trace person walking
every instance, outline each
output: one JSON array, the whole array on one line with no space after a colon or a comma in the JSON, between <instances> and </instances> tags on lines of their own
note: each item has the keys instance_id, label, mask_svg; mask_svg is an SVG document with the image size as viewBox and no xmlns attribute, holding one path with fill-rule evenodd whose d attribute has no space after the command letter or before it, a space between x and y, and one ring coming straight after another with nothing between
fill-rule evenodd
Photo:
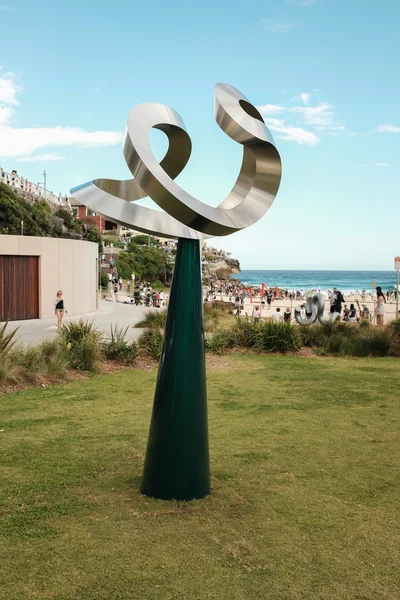
<instances>
[{"instance_id":1,"label":"person walking","mask_svg":"<svg viewBox=\"0 0 400 600\"><path fill-rule=\"evenodd\" d=\"M255 308L253 317L255 322L259 322L261 317L260 305L256 305Z\"/></svg>"},{"instance_id":2,"label":"person walking","mask_svg":"<svg viewBox=\"0 0 400 600\"><path fill-rule=\"evenodd\" d=\"M58 330L60 330L62 325L62 320L65 312L65 308L63 294L62 290L59 290L54 301L55 309L55 314L57 318L57 324Z\"/></svg>"},{"instance_id":3,"label":"person walking","mask_svg":"<svg viewBox=\"0 0 400 600\"><path fill-rule=\"evenodd\" d=\"M116 302L118 302L119 292L119 286L118 279L115 279L114 282L114 297Z\"/></svg>"},{"instance_id":4,"label":"person walking","mask_svg":"<svg viewBox=\"0 0 400 600\"><path fill-rule=\"evenodd\" d=\"M376 311L377 321L377 325L381 327L384 325L385 305L386 302L384 294L380 286L376 286L377 298L377 304Z\"/></svg>"}]
</instances>

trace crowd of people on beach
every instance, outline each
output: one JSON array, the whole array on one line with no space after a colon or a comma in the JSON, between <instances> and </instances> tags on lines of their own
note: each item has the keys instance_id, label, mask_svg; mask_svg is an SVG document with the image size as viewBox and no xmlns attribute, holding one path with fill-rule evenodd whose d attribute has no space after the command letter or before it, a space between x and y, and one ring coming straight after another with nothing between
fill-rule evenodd
<instances>
[{"instance_id":1,"label":"crowd of people on beach","mask_svg":"<svg viewBox=\"0 0 400 600\"><path fill-rule=\"evenodd\" d=\"M263 286L263 288L248 288L234 280L220 281L211 282L205 290L204 301L222 300L226 298L235 305L235 314L239 315L244 311L245 299L251 297L252 301L256 298L260 299L259 304L255 304L252 317L256 320L262 318L262 310L265 306L267 312L271 310L272 303L276 300L305 301L309 300L316 294L321 292L321 288L316 288L306 291L302 289L290 290L285 290ZM385 304L396 300L398 291L389 289L385 294L380 286L376 286L375 292L371 292L355 290L345 294L351 298L357 298L352 302L346 303L345 296L342 292L335 287L327 292L326 298L329 303L329 310L331 314L338 313L344 322L358 322L362 320L370 320L375 315L378 326L384 326ZM293 317L291 307L287 307L282 311L279 306L270 316L275 322L290 322ZM373 314L366 303L360 304L358 298L362 300L374 301L375 307ZM306 318L307 302L300 304L300 313L302 318Z\"/></svg>"}]
</instances>

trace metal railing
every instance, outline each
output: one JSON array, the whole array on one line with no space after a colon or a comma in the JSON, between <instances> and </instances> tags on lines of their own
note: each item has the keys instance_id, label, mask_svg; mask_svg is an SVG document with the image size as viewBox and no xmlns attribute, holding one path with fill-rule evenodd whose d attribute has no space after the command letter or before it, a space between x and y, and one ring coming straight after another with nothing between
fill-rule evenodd
<instances>
[{"instance_id":1,"label":"metal railing","mask_svg":"<svg viewBox=\"0 0 400 600\"><path fill-rule=\"evenodd\" d=\"M7 173L4 169L0 169L0 182L10 186L16 193L29 194L40 200L44 200L54 207L65 207L70 208L69 200L67 196L57 195L47 190L39 184L34 184L27 179L20 176L16 173Z\"/></svg>"}]
</instances>

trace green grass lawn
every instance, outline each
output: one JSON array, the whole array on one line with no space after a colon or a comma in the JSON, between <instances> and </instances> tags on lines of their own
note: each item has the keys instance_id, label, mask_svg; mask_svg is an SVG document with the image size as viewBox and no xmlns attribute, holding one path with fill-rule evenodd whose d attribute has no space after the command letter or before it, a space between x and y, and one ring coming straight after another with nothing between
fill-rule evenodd
<instances>
[{"instance_id":1,"label":"green grass lawn","mask_svg":"<svg viewBox=\"0 0 400 600\"><path fill-rule=\"evenodd\" d=\"M35 389L0 397L1 505L0 598L5 600L30 599L76 600L189 600L193 599L244 600L400 600L400 502L399 498L400 412L399 400L400 374L398 359L333 359L269 356L231 356L214 359L208 374L209 420L213 494L204 500L187 503L159 501L140 496L139 489L156 375L155 371L126 371L54 387Z\"/></svg>"}]
</instances>

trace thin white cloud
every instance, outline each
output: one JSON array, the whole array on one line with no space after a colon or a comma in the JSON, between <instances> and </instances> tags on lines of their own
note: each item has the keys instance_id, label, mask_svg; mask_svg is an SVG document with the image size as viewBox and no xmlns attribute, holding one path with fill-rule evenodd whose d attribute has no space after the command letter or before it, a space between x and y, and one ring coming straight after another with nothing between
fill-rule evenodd
<instances>
[{"instance_id":1,"label":"thin white cloud","mask_svg":"<svg viewBox=\"0 0 400 600\"><path fill-rule=\"evenodd\" d=\"M258 106L256 107L258 111L262 113L264 115L270 115L279 114L287 110L287 108L283 106L279 105L269 104L265 104L267 105Z\"/></svg>"},{"instance_id":2,"label":"thin white cloud","mask_svg":"<svg viewBox=\"0 0 400 600\"><path fill-rule=\"evenodd\" d=\"M0 157L26 157L38 150L46 148L56 148L72 146L89 147L114 145L120 143L124 137L122 132L102 131L87 132L79 128L71 127L58 126L46 128L20 128L4 127L0 129Z\"/></svg>"},{"instance_id":3,"label":"thin white cloud","mask_svg":"<svg viewBox=\"0 0 400 600\"><path fill-rule=\"evenodd\" d=\"M332 105L325 103L321 103L317 106L313 107L312 106L294 107L290 109L292 112L299 113L303 115L306 123L312 125L318 126L322 128L331 128L334 124L334 116L332 110Z\"/></svg>"},{"instance_id":4,"label":"thin white cloud","mask_svg":"<svg viewBox=\"0 0 400 600\"><path fill-rule=\"evenodd\" d=\"M309 93L301 93L300 96L301 99L305 105L308 105L309 103L310 97L311 99L311 94Z\"/></svg>"},{"instance_id":5,"label":"thin white cloud","mask_svg":"<svg viewBox=\"0 0 400 600\"><path fill-rule=\"evenodd\" d=\"M294 127L288 124L284 121L285 120L265 117L265 121L268 127L274 132L279 133L278 137L282 140L295 142L300 144L313 145L317 144L320 140L317 135L312 132L299 127Z\"/></svg>"},{"instance_id":6,"label":"thin white cloud","mask_svg":"<svg viewBox=\"0 0 400 600\"><path fill-rule=\"evenodd\" d=\"M7 6L0 6L0 12L15 12L15 9L11 7Z\"/></svg>"},{"instance_id":7,"label":"thin white cloud","mask_svg":"<svg viewBox=\"0 0 400 600\"><path fill-rule=\"evenodd\" d=\"M11 126L11 121L14 114L14 106L18 105L17 93L21 88L16 84L14 73L0 73L0 157L18 159L24 162L46 160L61 160L62 156L54 152L43 154L34 154L36 151L49 148L58 148L72 146L86 147L114 145L120 143L123 139L123 133L116 131L97 131L89 132L77 127L62 126L19 128Z\"/></svg>"},{"instance_id":8,"label":"thin white cloud","mask_svg":"<svg viewBox=\"0 0 400 600\"><path fill-rule=\"evenodd\" d=\"M331 135L345 135L345 126L338 122L333 110L333 106L327 102L321 103L315 106L310 106L311 93L302 92L290 102L302 102L302 105L295 106L291 105L287 106L275 104L267 104L256 107L264 117L266 122L272 130L280 134L280 139L305 144L314 145L321 141L318 132L322 131ZM303 123L310 127L302 127Z\"/></svg>"},{"instance_id":9,"label":"thin white cloud","mask_svg":"<svg viewBox=\"0 0 400 600\"><path fill-rule=\"evenodd\" d=\"M387 133L385 132L392 133L400 133L400 126L395 126L391 124L386 124L388 125L380 125L377 130L378 132L382 132Z\"/></svg>"},{"instance_id":10,"label":"thin white cloud","mask_svg":"<svg viewBox=\"0 0 400 600\"><path fill-rule=\"evenodd\" d=\"M63 160L65 158L59 153L48 153L46 154L40 154L31 156L21 157L15 159L19 162L51 162Z\"/></svg>"},{"instance_id":11,"label":"thin white cloud","mask_svg":"<svg viewBox=\"0 0 400 600\"><path fill-rule=\"evenodd\" d=\"M275 19L268 20L263 20L263 27L265 31L270 32L282 33L291 31L294 27L294 23L286 21L283 21Z\"/></svg>"}]
</instances>

